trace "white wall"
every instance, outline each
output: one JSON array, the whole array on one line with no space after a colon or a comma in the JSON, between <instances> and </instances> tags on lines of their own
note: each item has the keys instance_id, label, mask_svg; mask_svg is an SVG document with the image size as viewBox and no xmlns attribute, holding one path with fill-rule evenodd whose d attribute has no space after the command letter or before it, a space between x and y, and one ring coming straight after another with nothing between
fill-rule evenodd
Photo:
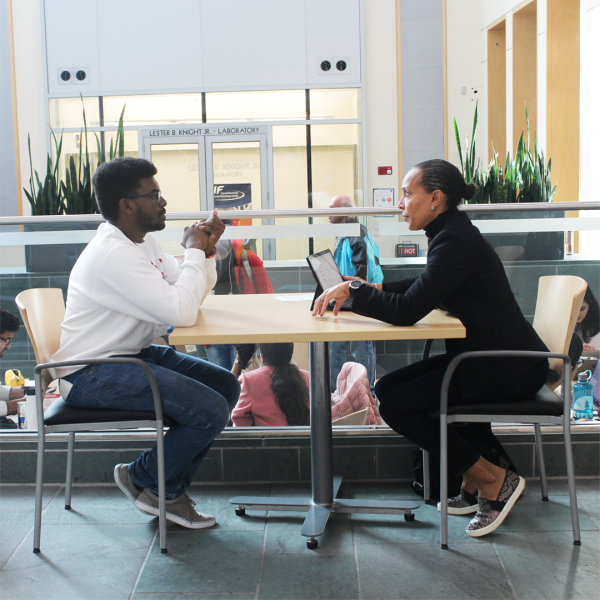
<instances>
[{"instance_id":1,"label":"white wall","mask_svg":"<svg viewBox=\"0 0 600 600\"><path fill-rule=\"evenodd\" d=\"M367 146L367 195L364 205L372 205L373 188L394 188L397 203L402 176L398 153L398 141L396 35L396 23L395 0L365 0L365 51L366 115L367 125L365 142ZM378 231L371 228L382 256L394 256L393 250L394 238L377 236ZM377 175L377 166L393 166L393 175ZM375 219L376 223L392 218Z\"/></svg>"},{"instance_id":2,"label":"white wall","mask_svg":"<svg viewBox=\"0 0 600 600\"><path fill-rule=\"evenodd\" d=\"M453 121L456 117L461 139L464 157L465 136L471 134L475 105L478 99L478 125L476 137L476 150L482 161L482 167L487 165L487 43L486 34L483 29L484 17L484 3L479 0L446 0L447 44L447 68L448 160L458 166L460 162L455 138ZM461 93L465 87L466 94Z\"/></svg>"},{"instance_id":3,"label":"white wall","mask_svg":"<svg viewBox=\"0 0 600 600\"><path fill-rule=\"evenodd\" d=\"M21 181L23 186L28 188L30 175L27 136L30 132L32 140L31 148L34 169L38 169L42 181L46 171L46 139L45 78L43 43L43 30L39 0L18 0L12 2L15 73L19 132ZM22 190L18 190L22 198L23 215L30 214L30 206Z\"/></svg>"},{"instance_id":4,"label":"white wall","mask_svg":"<svg viewBox=\"0 0 600 600\"><path fill-rule=\"evenodd\" d=\"M0 216L12 216L18 213L16 183L16 170L14 138L12 93L8 16L7 0L1 0L0 5L0 138L3 142L0 146Z\"/></svg>"}]
</instances>

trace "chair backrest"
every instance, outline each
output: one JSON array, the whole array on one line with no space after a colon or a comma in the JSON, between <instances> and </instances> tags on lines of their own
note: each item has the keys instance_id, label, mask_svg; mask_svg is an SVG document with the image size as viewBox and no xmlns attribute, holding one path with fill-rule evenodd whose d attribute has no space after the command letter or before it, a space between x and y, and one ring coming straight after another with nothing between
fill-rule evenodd
<instances>
[{"instance_id":1,"label":"chair backrest","mask_svg":"<svg viewBox=\"0 0 600 600\"><path fill-rule=\"evenodd\" d=\"M19 310L33 347L37 364L50 362L52 355L59 349L62 330L61 326L65 315L65 306L62 290L57 288L35 288L24 291L17 295L15 301ZM47 372L43 372L44 388L53 380L57 378L57 374L53 368Z\"/></svg>"},{"instance_id":2,"label":"chair backrest","mask_svg":"<svg viewBox=\"0 0 600 600\"><path fill-rule=\"evenodd\" d=\"M368 417L368 408L366 408L361 410L342 417L338 419L332 421L332 425L365 425Z\"/></svg>"},{"instance_id":3,"label":"chair backrest","mask_svg":"<svg viewBox=\"0 0 600 600\"><path fill-rule=\"evenodd\" d=\"M551 352L567 354L587 287L587 283L580 277L564 275L558 276L546 276L539 279L538 293L533 327ZM549 366L560 374L563 369L563 362L552 358Z\"/></svg>"}]
</instances>

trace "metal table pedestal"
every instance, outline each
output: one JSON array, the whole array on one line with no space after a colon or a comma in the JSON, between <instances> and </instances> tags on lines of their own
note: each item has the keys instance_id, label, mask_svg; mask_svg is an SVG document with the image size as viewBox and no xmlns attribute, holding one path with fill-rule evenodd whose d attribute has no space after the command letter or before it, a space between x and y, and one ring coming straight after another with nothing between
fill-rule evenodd
<instances>
[{"instance_id":1,"label":"metal table pedestal","mask_svg":"<svg viewBox=\"0 0 600 600\"><path fill-rule=\"evenodd\" d=\"M284 511L308 511L300 533L307 538L307 546L313 550L319 545L316 537L322 535L331 512L349 513L404 514L406 521L414 521L413 511L421 506L415 502L348 499L338 499L337 494L342 481L342 476L333 476L332 453L331 397L329 387L329 348L327 342L310 342L309 349L310 371L311 445L312 497L263 497L241 496L231 498L230 503L238 505L235 513L242 517L246 509Z\"/></svg>"}]
</instances>

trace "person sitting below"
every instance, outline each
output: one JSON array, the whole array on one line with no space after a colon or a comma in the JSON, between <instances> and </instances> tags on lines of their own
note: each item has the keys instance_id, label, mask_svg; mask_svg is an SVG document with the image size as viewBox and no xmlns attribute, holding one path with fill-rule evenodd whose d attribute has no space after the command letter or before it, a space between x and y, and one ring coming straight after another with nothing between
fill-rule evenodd
<instances>
[{"instance_id":1,"label":"person sitting below","mask_svg":"<svg viewBox=\"0 0 600 600\"><path fill-rule=\"evenodd\" d=\"M0 385L0 424L4 423L10 427L15 426L10 420L4 419L8 415L12 415L17 413L18 403L25 397L25 390L21 387ZM0 309L0 358L2 358L12 345L13 338L20 326L19 319L4 309Z\"/></svg>"},{"instance_id":2,"label":"person sitting below","mask_svg":"<svg viewBox=\"0 0 600 600\"><path fill-rule=\"evenodd\" d=\"M573 367L573 380L577 381L577 374L587 367L578 364L583 354L597 351L596 346L600 346L600 307L588 284L576 323L575 330L572 337L568 351L569 356ZM561 384L562 370L560 372L554 369L550 369L548 375L546 385L552 389L556 389Z\"/></svg>"},{"instance_id":3,"label":"person sitting below","mask_svg":"<svg viewBox=\"0 0 600 600\"><path fill-rule=\"evenodd\" d=\"M600 349L600 339L595 339L600 332L600 306L588 284L578 317L576 324L575 334L583 341L583 351L594 351Z\"/></svg>"},{"instance_id":4,"label":"person sitting below","mask_svg":"<svg viewBox=\"0 0 600 600\"><path fill-rule=\"evenodd\" d=\"M402 185L403 193L398 206L410 231L424 230L428 238L427 263L420 276L390 283L374 284L353 278L325 291L315 302L314 316L322 316L332 299L337 303L332 314L337 315L343 302L353 296L352 312L399 326L413 325L438 307L460 319L466 330L466 339L446 339L446 353L420 361L384 375L375 386L382 418L392 428L435 456L440 457L440 424L427 413L439 408L442 382L450 361L463 352L518 350L547 352L547 348L523 315L512 292L502 262L490 244L472 223L466 213L458 210L461 199L472 199L477 187L465 181L460 171L448 161L434 159L417 164L405 175ZM525 480L513 472L493 464L474 448L491 448L495 442L489 424L478 424L476 435L479 443L475 446L453 425L448 427L448 466L462 481L462 494L448 501L448 514L476 513L466 528L469 536L478 537L492 532L503 522L525 487ZM512 402L529 398L544 386L549 368L547 358L482 357L462 362L457 368L449 389L449 405Z\"/></svg>"},{"instance_id":5,"label":"person sitting below","mask_svg":"<svg viewBox=\"0 0 600 600\"><path fill-rule=\"evenodd\" d=\"M348 362L343 365L337 379L337 385L332 397L332 421L360 411L366 408L368 410L366 423L370 425L381 425L382 422L376 402L371 394L367 371L364 365L356 362Z\"/></svg>"},{"instance_id":6,"label":"person sitting below","mask_svg":"<svg viewBox=\"0 0 600 600\"><path fill-rule=\"evenodd\" d=\"M165 229L167 203L155 178L157 169L150 161L125 156L103 164L94 173L93 183L100 212L106 220L81 255L71 272L60 347L51 360L59 361L122 356L143 359L154 373L160 390L164 414L177 423L170 426L164 438L167 520L192 529L210 527L216 523L214 516L198 514L186 491L214 439L227 425L230 407L234 406L239 394L239 382L230 372L206 361L177 352L168 346L150 344L154 338L161 335L171 326L190 326L195 323L199 308L216 281L214 249L225 227L214 211L209 219L184 228L182 243L186 255L181 268L175 258L165 253L151 232ZM67 404L80 408L154 411L154 403L148 379L138 366L129 364L101 364L60 369L60 392ZM115 465L114 481L139 510L154 516L159 515L157 450L153 448L131 463Z\"/></svg>"},{"instance_id":7,"label":"person sitting below","mask_svg":"<svg viewBox=\"0 0 600 600\"><path fill-rule=\"evenodd\" d=\"M235 427L262 426L291 426L308 425L310 421L309 394L309 373L291 363L294 347L294 343L280 343L276 344L260 344L258 349L262 366L255 370L240 375L241 392L238 402L232 413L231 417Z\"/></svg>"}]
</instances>

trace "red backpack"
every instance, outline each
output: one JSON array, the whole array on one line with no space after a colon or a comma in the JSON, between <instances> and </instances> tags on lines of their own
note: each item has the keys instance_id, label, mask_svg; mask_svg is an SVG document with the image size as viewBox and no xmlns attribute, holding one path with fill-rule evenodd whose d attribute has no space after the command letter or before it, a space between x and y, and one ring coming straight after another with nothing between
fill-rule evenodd
<instances>
[{"instance_id":1,"label":"red backpack","mask_svg":"<svg viewBox=\"0 0 600 600\"><path fill-rule=\"evenodd\" d=\"M243 249L243 240L235 240L230 240L235 254L235 260L233 261L233 269L236 281L241 294L258 294L273 293L273 289L265 269L262 261L254 251Z\"/></svg>"}]
</instances>

